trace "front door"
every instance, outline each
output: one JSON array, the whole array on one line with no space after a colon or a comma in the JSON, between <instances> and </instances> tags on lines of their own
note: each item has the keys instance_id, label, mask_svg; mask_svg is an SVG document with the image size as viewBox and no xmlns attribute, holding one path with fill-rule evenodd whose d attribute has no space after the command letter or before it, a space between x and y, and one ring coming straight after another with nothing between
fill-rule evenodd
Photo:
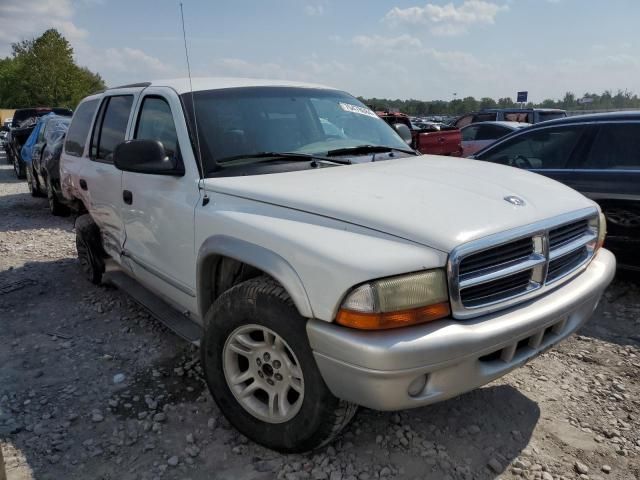
<instances>
[{"instance_id":1,"label":"front door","mask_svg":"<svg viewBox=\"0 0 640 480\"><path fill-rule=\"evenodd\" d=\"M126 232L124 252L137 278L149 287L180 305L192 305L195 313L196 254L194 248L194 213L201 195L198 188L199 173L194 159L191 154L191 147L179 98L174 92L167 93L166 89L156 89L146 88L138 102L130 138L161 141L168 155L175 155L183 163L185 172L182 176L159 175L129 172L123 172L122 191L127 197L122 214Z\"/></svg>"}]
</instances>

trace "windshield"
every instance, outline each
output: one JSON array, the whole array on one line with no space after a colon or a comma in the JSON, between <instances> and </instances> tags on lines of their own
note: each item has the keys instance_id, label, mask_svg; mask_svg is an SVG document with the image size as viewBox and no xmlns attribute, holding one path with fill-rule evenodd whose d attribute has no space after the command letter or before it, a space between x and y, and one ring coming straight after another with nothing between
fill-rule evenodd
<instances>
[{"instance_id":1,"label":"windshield","mask_svg":"<svg viewBox=\"0 0 640 480\"><path fill-rule=\"evenodd\" d=\"M245 87L194 92L199 138L205 172L211 172L231 161L245 155L250 156L265 152L290 152L325 155L330 151L364 145L383 146L407 150L407 145L393 130L372 111L355 98L343 92L321 89L285 87ZM185 109L193 126L191 93L182 94Z\"/></svg>"}]
</instances>

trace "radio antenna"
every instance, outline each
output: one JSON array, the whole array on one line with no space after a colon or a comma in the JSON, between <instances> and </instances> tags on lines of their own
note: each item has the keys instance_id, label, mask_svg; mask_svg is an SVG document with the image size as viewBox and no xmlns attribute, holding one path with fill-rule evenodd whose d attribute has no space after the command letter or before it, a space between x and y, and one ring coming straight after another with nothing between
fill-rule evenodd
<instances>
[{"instance_id":1,"label":"radio antenna","mask_svg":"<svg viewBox=\"0 0 640 480\"><path fill-rule=\"evenodd\" d=\"M204 179L204 175L205 175L200 144L196 110L195 105L191 74L185 27L183 8L183 3L180 1L180 8L182 28L186 60L189 83L191 101L191 105L193 113L194 127L195 131L198 162L200 167L201 179ZM203 206L209 201L206 192L203 199Z\"/></svg>"}]
</instances>

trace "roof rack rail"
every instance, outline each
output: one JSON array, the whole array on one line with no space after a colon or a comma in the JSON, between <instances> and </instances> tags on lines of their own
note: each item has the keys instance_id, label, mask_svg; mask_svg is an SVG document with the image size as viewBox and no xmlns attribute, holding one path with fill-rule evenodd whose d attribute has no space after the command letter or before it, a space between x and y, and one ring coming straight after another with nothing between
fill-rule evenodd
<instances>
[{"instance_id":1,"label":"roof rack rail","mask_svg":"<svg viewBox=\"0 0 640 480\"><path fill-rule=\"evenodd\" d=\"M151 82L141 82L139 83L135 83L122 85L114 87L108 88L107 90L123 88L145 87L149 87L151 84Z\"/></svg>"}]
</instances>

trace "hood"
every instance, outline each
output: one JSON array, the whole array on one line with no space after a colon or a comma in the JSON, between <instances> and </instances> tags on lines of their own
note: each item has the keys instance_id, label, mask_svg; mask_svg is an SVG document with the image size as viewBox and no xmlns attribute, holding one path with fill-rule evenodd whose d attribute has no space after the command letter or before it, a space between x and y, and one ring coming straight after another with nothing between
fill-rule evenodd
<instances>
[{"instance_id":1,"label":"hood","mask_svg":"<svg viewBox=\"0 0 640 480\"><path fill-rule=\"evenodd\" d=\"M328 217L386 233L448 252L462 243L594 205L591 201L577 192L555 181L531 172L481 161L458 158L425 155L416 157L387 161L274 174L206 179L205 186L207 190L264 202ZM509 196L517 196L526 203L521 206L515 206L504 199Z\"/></svg>"}]
</instances>

